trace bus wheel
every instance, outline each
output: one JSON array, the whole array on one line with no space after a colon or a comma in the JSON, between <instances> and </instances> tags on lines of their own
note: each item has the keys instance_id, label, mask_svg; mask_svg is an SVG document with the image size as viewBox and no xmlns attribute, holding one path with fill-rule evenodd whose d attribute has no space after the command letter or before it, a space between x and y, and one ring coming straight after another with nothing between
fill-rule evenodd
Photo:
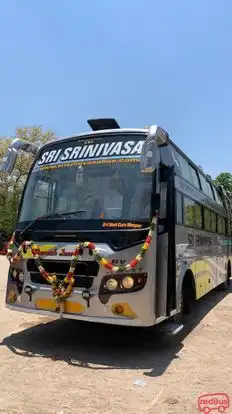
<instances>
[{"instance_id":1,"label":"bus wheel","mask_svg":"<svg viewBox=\"0 0 232 414\"><path fill-rule=\"evenodd\" d=\"M218 290L222 290L225 291L229 289L231 282L231 263L229 260L227 268L227 277L225 281L221 284L218 286Z\"/></svg>"},{"instance_id":2,"label":"bus wheel","mask_svg":"<svg viewBox=\"0 0 232 414\"><path fill-rule=\"evenodd\" d=\"M183 281L182 286L180 297L180 312L177 314L173 316L173 321L176 323L184 323L187 317L191 312L192 311L195 304L196 298L194 279L192 274L191 272L187 272L185 276Z\"/></svg>"}]
</instances>

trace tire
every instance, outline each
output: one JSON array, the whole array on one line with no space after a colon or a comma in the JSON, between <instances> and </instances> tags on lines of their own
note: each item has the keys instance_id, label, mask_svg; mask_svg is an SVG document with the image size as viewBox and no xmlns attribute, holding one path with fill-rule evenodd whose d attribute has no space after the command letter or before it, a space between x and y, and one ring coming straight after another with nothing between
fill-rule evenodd
<instances>
[{"instance_id":1,"label":"tire","mask_svg":"<svg viewBox=\"0 0 232 414\"><path fill-rule=\"evenodd\" d=\"M172 317L173 321L180 324L185 323L188 317L192 311L195 305L195 291L193 283L193 278L191 274L186 274L183 281L180 298L180 312Z\"/></svg>"}]
</instances>

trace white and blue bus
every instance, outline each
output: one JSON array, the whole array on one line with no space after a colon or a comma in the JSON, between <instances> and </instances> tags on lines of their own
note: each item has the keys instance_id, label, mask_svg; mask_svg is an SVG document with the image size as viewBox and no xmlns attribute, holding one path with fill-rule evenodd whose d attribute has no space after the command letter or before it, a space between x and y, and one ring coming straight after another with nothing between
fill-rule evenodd
<instances>
[{"instance_id":1,"label":"white and blue bus","mask_svg":"<svg viewBox=\"0 0 232 414\"><path fill-rule=\"evenodd\" d=\"M111 324L146 327L151 327L167 319L181 320L182 315L190 311L193 304L208 292L218 286L229 287L231 272L231 204L224 192L173 143L165 130L157 126L141 129L121 129L114 119L88 120L93 131L58 140L38 148L17 138L9 148L2 167L7 173L12 173L19 149L34 154L34 162L29 172L21 200L15 231L10 244L8 254L10 262L6 292L6 306L13 310L59 317Z\"/></svg>"}]
</instances>

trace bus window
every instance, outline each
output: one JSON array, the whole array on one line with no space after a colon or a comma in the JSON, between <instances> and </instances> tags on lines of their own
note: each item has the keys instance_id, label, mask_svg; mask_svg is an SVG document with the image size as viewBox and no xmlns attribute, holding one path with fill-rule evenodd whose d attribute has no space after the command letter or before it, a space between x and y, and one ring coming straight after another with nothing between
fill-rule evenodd
<instances>
[{"instance_id":1,"label":"bus window","mask_svg":"<svg viewBox=\"0 0 232 414\"><path fill-rule=\"evenodd\" d=\"M211 211L209 209L205 208L204 209L204 226L205 230L210 231L212 231L212 226L211 215Z\"/></svg>"},{"instance_id":2,"label":"bus window","mask_svg":"<svg viewBox=\"0 0 232 414\"><path fill-rule=\"evenodd\" d=\"M224 217L222 220L223 226L223 234L226 235L226 225Z\"/></svg>"},{"instance_id":3,"label":"bus window","mask_svg":"<svg viewBox=\"0 0 232 414\"><path fill-rule=\"evenodd\" d=\"M220 216L218 216L218 233L223 234L227 233L226 232L225 219Z\"/></svg>"},{"instance_id":4,"label":"bus window","mask_svg":"<svg viewBox=\"0 0 232 414\"><path fill-rule=\"evenodd\" d=\"M214 200L214 195L210 184L200 173L200 178L201 182L202 190L208 197Z\"/></svg>"},{"instance_id":5,"label":"bus window","mask_svg":"<svg viewBox=\"0 0 232 414\"><path fill-rule=\"evenodd\" d=\"M190 165L189 166L191 174L192 181L191 179L191 181L194 186L199 189L200 189L200 184L198 175L196 170Z\"/></svg>"},{"instance_id":6,"label":"bus window","mask_svg":"<svg viewBox=\"0 0 232 414\"><path fill-rule=\"evenodd\" d=\"M176 220L177 224L182 224L183 222L183 210L182 201L182 197L181 193L177 192L176 193Z\"/></svg>"},{"instance_id":7,"label":"bus window","mask_svg":"<svg viewBox=\"0 0 232 414\"><path fill-rule=\"evenodd\" d=\"M184 198L184 224L188 226L194 227L195 221L195 205L194 201L191 200L185 197Z\"/></svg>"},{"instance_id":8,"label":"bus window","mask_svg":"<svg viewBox=\"0 0 232 414\"><path fill-rule=\"evenodd\" d=\"M210 187L213 195L213 199L216 200L215 193L214 189L211 183L210 182Z\"/></svg>"},{"instance_id":9,"label":"bus window","mask_svg":"<svg viewBox=\"0 0 232 414\"><path fill-rule=\"evenodd\" d=\"M195 223L197 228L201 229L202 227L202 207L200 205L196 204L195 205Z\"/></svg>"},{"instance_id":10,"label":"bus window","mask_svg":"<svg viewBox=\"0 0 232 414\"><path fill-rule=\"evenodd\" d=\"M190 166L186 160L180 155L179 156L180 165L182 176L182 177L192 184L193 184L192 175L190 170Z\"/></svg>"},{"instance_id":11,"label":"bus window","mask_svg":"<svg viewBox=\"0 0 232 414\"><path fill-rule=\"evenodd\" d=\"M197 172L188 162L181 154L172 147L171 148L174 160L176 165L179 169L182 177L189 182L195 187L199 189L200 189L200 184Z\"/></svg>"},{"instance_id":12,"label":"bus window","mask_svg":"<svg viewBox=\"0 0 232 414\"><path fill-rule=\"evenodd\" d=\"M221 197L217 189L215 188L214 187L214 192L216 201L221 205L223 205L223 202Z\"/></svg>"},{"instance_id":13,"label":"bus window","mask_svg":"<svg viewBox=\"0 0 232 414\"><path fill-rule=\"evenodd\" d=\"M216 213L212 212L211 211L212 225L212 231L215 232L216 232L216 226L217 222L216 217Z\"/></svg>"}]
</instances>

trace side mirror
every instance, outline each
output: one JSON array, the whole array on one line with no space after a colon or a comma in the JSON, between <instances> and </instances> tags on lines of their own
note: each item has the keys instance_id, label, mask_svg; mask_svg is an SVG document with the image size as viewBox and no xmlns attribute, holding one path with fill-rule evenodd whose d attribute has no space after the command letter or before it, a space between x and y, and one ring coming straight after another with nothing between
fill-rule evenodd
<instances>
[{"instance_id":1,"label":"side mirror","mask_svg":"<svg viewBox=\"0 0 232 414\"><path fill-rule=\"evenodd\" d=\"M150 127L148 135L146 140L143 145L140 164L140 168L142 173L152 173L155 171L157 163L157 150L158 146L164 145L168 143L168 133L160 127L159 127L155 125Z\"/></svg>"},{"instance_id":2,"label":"side mirror","mask_svg":"<svg viewBox=\"0 0 232 414\"><path fill-rule=\"evenodd\" d=\"M17 159L18 151L18 150L22 150L26 152L31 153L35 157L37 153L39 148L34 144L21 139L17 138L12 143L7 150L7 152L3 159L3 163L0 167L0 171L6 172L10 174L11 174L14 168Z\"/></svg>"},{"instance_id":3,"label":"side mirror","mask_svg":"<svg viewBox=\"0 0 232 414\"><path fill-rule=\"evenodd\" d=\"M3 159L3 161L0 167L0 171L2 172L6 172L9 174L11 174L14 168L17 158L18 153L16 149L11 147L10 146L7 150L7 152Z\"/></svg>"}]
</instances>

